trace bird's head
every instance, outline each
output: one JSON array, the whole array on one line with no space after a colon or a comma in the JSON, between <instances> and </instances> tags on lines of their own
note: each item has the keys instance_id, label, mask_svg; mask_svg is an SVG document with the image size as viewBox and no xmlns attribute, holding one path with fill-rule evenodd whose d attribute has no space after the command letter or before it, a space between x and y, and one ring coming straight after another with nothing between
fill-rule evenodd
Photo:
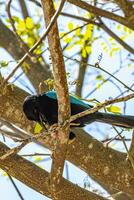
<instances>
[{"instance_id":1,"label":"bird's head","mask_svg":"<svg viewBox=\"0 0 134 200\"><path fill-rule=\"evenodd\" d=\"M39 109L39 103L38 96L36 95L33 95L26 97L23 104L23 111L28 119L31 120L35 121L40 122Z\"/></svg>"}]
</instances>

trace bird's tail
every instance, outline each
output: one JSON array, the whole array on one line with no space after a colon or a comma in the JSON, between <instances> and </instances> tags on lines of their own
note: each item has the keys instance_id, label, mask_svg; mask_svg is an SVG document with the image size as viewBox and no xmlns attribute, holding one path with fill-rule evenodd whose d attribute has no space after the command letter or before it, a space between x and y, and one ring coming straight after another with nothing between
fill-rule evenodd
<instances>
[{"instance_id":1,"label":"bird's tail","mask_svg":"<svg viewBox=\"0 0 134 200\"><path fill-rule=\"evenodd\" d=\"M107 113L96 112L95 114L96 116L95 115L96 120L94 120L99 122L106 123L107 123L111 125L118 126L125 128L133 128L134 126L134 116L124 115L119 115Z\"/></svg>"}]
</instances>

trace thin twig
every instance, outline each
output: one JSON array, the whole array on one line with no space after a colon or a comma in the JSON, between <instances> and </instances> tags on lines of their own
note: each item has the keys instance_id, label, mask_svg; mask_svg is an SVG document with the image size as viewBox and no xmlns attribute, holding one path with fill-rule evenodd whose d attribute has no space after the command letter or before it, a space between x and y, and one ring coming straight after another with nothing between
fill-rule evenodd
<instances>
[{"instance_id":1,"label":"thin twig","mask_svg":"<svg viewBox=\"0 0 134 200\"><path fill-rule=\"evenodd\" d=\"M133 89L129 87L119 79L117 77L110 73L106 70L100 67L100 65L94 65L95 68L99 69L112 77L126 88L133 92L134 92L134 90Z\"/></svg>"},{"instance_id":2,"label":"thin twig","mask_svg":"<svg viewBox=\"0 0 134 200\"><path fill-rule=\"evenodd\" d=\"M20 156L28 157L29 156L51 156L51 154L39 153L36 153L32 154L21 154Z\"/></svg>"},{"instance_id":3,"label":"thin twig","mask_svg":"<svg viewBox=\"0 0 134 200\"><path fill-rule=\"evenodd\" d=\"M0 117L0 122L3 123L1 124L6 126L14 132L14 134L13 132L14 138L16 133L16 137L20 138L21 139L27 139L32 136L29 135L25 132L19 129L9 122L1 118ZM8 132L7 133L8 135Z\"/></svg>"},{"instance_id":4,"label":"thin twig","mask_svg":"<svg viewBox=\"0 0 134 200\"><path fill-rule=\"evenodd\" d=\"M26 140L23 142L18 146L14 148L7 151L4 155L0 156L0 160L4 160L8 158L10 156L12 156L18 153L26 144L30 142L30 140Z\"/></svg>"},{"instance_id":5,"label":"thin twig","mask_svg":"<svg viewBox=\"0 0 134 200\"><path fill-rule=\"evenodd\" d=\"M124 138L118 131L116 127L114 127L114 129L118 134L122 141L126 150L128 159L130 160L133 170L134 170L134 160L131 154L130 153Z\"/></svg>"},{"instance_id":6,"label":"thin twig","mask_svg":"<svg viewBox=\"0 0 134 200\"><path fill-rule=\"evenodd\" d=\"M121 140L118 136L117 134L115 137L111 138L107 138L103 140L101 140L102 143L106 143L106 145L112 142L113 141L119 141L120 143ZM124 138L124 140L128 142L129 141L130 143L131 139L127 138Z\"/></svg>"},{"instance_id":7,"label":"thin twig","mask_svg":"<svg viewBox=\"0 0 134 200\"><path fill-rule=\"evenodd\" d=\"M25 200L24 199L16 184L11 176L7 173L8 176L11 182L17 193L21 200Z\"/></svg>"},{"instance_id":8,"label":"thin twig","mask_svg":"<svg viewBox=\"0 0 134 200\"><path fill-rule=\"evenodd\" d=\"M123 101L127 101L133 98L134 98L134 93L130 94L126 96L122 97L109 100L105 100L105 101L95 106L94 107L82 112L72 116L71 117L69 121L70 122L71 122L77 119L86 115L92 114L93 113L101 109L102 108L103 108L109 105L114 103L118 103Z\"/></svg>"},{"instance_id":9,"label":"thin twig","mask_svg":"<svg viewBox=\"0 0 134 200\"><path fill-rule=\"evenodd\" d=\"M97 62L95 65L91 64L87 64L88 66L93 67L100 70L104 72L112 77L126 88L133 92L134 92L134 90L128 86L123 82L112 74L106 70L100 67L100 66ZM74 61L78 63L82 63L85 64L85 63L80 61L76 59L74 59L64 55L64 57L70 60Z\"/></svg>"}]
</instances>

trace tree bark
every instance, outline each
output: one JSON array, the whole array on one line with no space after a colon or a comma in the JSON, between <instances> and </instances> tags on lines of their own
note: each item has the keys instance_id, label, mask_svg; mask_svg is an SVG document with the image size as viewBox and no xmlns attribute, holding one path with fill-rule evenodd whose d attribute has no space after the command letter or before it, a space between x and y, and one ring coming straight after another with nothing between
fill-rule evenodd
<instances>
[{"instance_id":1,"label":"tree bark","mask_svg":"<svg viewBox=\"0 0 134 200\"><path fill-rule=\"evenodd\" d=\"M124 192L129 193L134 196L134 172L130 163L126 160L127 154L119 152L112 149L104 147L103 144L98 141L89 135L84 133L82 130L77 130L76 135L76 139L73 143L69 145L68 150L67 157L66 159L83 170L99 183L103 185L107 189L112 192L116 193L115 188ZM9 91L8 95L0 95L0 110L3 110L0 113L0 117L10 121L29 132L33 133L33 128L34 123L32 123L27 120L22 112L22 102L24 98L27 94L20 89L14 88L13 92ZM38 140L42 145L52 150L53 146L52 138L44 135L45 137ZM11 106L14 110L9 110ZM18 113L17 115L13 113Z\"/></svg>"},{"instance_id":2,"label":"tree bark","mask_svg":"<svg viewBox=\"0 0 134 200\"><path fill-rule=\"evenodd\" d=\"M48 172L44 170L20 156L16 155L11 155L13 156L10 156L4 160L0 160L0 168L22 182L36 191L48 197L50 197L49 180L49 176ZM68 181L63 178L61 180L60 186L60 191L58 194L58 198L60 199L64 199L75 200L73 199L80 200L82 199L87 200L104 200L106 199L102 197L91 192L89 192L81 188L77 185L75 185ZM0 156L1 156L6 153L9 149L6 145L0 142Z\"/></svg>"}]
</instances>

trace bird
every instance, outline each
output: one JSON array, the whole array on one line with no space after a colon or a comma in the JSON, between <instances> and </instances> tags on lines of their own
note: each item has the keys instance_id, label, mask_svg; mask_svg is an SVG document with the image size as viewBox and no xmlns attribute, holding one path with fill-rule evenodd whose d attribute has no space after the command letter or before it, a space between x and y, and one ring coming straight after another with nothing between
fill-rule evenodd
<instances>
[{"instance_id":1,"label":"bird","mask_svg":"<svg viewBox=\"0 0 134 200\"><path fill-rule=\"evenodd\" d=\"M49 124L50 126L58 122L58 103L57 96L55 91L49 91L41 94L28 96L24 99L23 106L23 111L29 121L30 120L35 121L41 124L41 125L45 124ZM76 127L83 127L94 122L99 122L109 124L114 126L118 126L124 128L134 128L134 116L118 114L109 113L96 111L97 112L87 115L86 115L76 119L73 123ZM72 95L69 95L70 101L71 111L71 115L74 115L92 108L94 107L88 103L86 103L82 100ZM73 139L75 137L73 133L71 131L70 134L69 139Z\"/></svg>"}]
</instances>

